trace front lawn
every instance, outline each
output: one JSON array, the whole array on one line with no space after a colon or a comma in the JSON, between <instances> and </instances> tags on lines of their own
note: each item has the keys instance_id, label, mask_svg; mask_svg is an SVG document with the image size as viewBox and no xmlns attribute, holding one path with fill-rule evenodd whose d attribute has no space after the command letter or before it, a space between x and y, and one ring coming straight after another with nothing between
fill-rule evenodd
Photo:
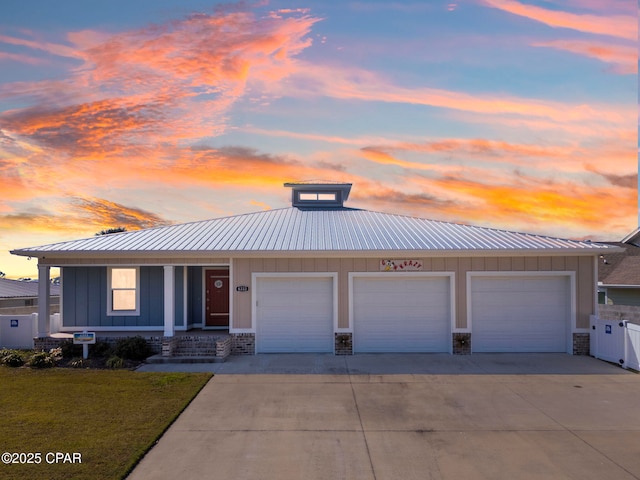
<instances>
[{"instance_id":1,"label":"front lawn","mask_svg":"<svg viewBox=\"0 0 640 480\"><path fill-rule=\"evenodd\" d=\"M54 369L37 370L26 368L11 368L2 366L0 370L0 451L3 461L0 465L0 479L121 479L127 474L209 380L211 374L145 373L126 370ZM7 456L5 452L23 455L15 459L19 462L31 460L31 464L5 463Z\"/></svg>"}]
</instances>

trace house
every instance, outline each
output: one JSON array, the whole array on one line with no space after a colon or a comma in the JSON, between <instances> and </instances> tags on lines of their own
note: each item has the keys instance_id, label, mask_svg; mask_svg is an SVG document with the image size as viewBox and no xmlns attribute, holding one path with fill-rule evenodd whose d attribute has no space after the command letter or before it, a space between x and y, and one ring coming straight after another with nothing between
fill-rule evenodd
<instances>
[{"instance_id":1,"label":"house","mask_svg":"<svg viewBox=\"0 0 640 480\"><path fill-rule=\"evenodd\" d=\"M622 247L625 249L623 253L613 253L601 256L599 264L599 273L598 288L600 303L611 305L625 305L640 306L640 247L619 242L606 242L610 245Z\"/></svg>"},{"instance_id":2,"label":"house","mask_svg":"<svg viewBox=\"0 0 640 480\"><path fill-rule=\"evenodd\" d=\"M0 278L0 315L5 314L10 315L35 313L38 309L38 282L12 280L4 278ZM50 287L50 313L59 313L59 304L60 288L57 284Z\"/></svg>"},{"instance_id":3,"label":"house","mask_svg":"<svg viewBox=\"0 0 640 480\"><path fill-rule=\"evenodd\" d=\"M183 330L193 334L211 329L229 333L231 353L316 352L343 354L370 352L559 352L589 354L589 316L597 311L597 264L599 256L621 251L619 247L450 223L345 207L352 185L347 183L286 183L292 194L291 207L197 222L134 231L14 250L13 254L38 258L41 310L47 310L49 268L60 267L62 278L62 331L70 332L89 329L99 334L137 332L170 340ZM40 315L38 335L45 338L49 333L48 316Z\"/></svg>"},{"instance_id":4,"label":"house","mask_svg":"<svg viewBox=\"0 0 640 480\"><path fill-rule=\"evenodd\" d=\"M632 323L640 324L640 229L636 229L619 242L605 242L609 245L621 248L622 251L599 255L598 272L599 317L604 319L613 320L625 319Z\"/></svg>"}]
</instances>

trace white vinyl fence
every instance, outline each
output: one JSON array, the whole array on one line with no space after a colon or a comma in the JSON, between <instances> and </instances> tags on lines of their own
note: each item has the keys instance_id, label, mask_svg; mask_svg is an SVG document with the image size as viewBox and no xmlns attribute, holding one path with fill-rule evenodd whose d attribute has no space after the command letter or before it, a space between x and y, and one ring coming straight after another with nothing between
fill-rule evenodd
<instances>
[{"instance_id":1,"label":"white vinyl fence","mask_svg":"<svg viewBox=\"0 0 640 480\"><path fill-rule=\"evenodd\" d=\"M631 368L636 370L640 370L640 325L630 323L626 320L607 320L592 316L591 319L591 355L600 359L620 364L624 368Z\"/></svg>"},{"instance_id":2,"label":"white vinyl fence","mask_svg":"<svg viewBox=\"0 0 640 480\"><path fill-rule=\"evenodd\" d=\"M34 349L34 338L37 334L38 313L33 314L19 315L0 315L0 348L23 349ZM50 333L56 333L60 331L60 314L55 314L50 316Z\"/></svg>"}]
</instances>

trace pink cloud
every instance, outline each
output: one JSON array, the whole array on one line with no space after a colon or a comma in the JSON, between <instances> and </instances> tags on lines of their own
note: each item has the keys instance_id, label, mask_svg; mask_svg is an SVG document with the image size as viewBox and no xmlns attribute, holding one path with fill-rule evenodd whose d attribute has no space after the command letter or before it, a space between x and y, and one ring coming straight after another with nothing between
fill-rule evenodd
<instances>
[{"instance_id":1,"label":"pink cloud","mask_svg":"<svg viewBox=\"0 0 640 480\"><path fill-rule=\"evenodd\" d=\"M534 20L556 28L566 28L588 33L618 37L630 40L637 41L637 18L630 15L616 15L606 14L602 15L578 14L555 10L551 10L532 5L524 4L514 0L484 0L484 3L491 7L516 15Z\"/></svg>"},{"instance_id":2,"label":"pink cloud","mask_svg":"<svg viewBox=\"0 0 640 480\"><path fill-rule=\"evenodd\" d=\"M482 114L489 116L505 114L529 118L539 118L561 122L596 122L601 129L607 124L618 126L628 125L631 117L637 115L634 107L627 105L575 104L506 95L475 94L432 88L412 88L395 85L374 72L353 68L330 67L307 64L301 65L296 74L291 76L280 83L272 86L273 92L279 95L324 96L342 99L423 105Z\"/></svg>"},{"instance_id":3,"label":"pink cloud","mask_svg":"<svg viewBox=\"0 0 640 480\"><path fill-rule=\"evenodd\" d=\"M47 60L40 58L22 54L17 54L6 52L0 52L0 62L5 61L9 61L28 64L33 66L47 64L48 62Z\"/></svg>"},{"instance_id":4,"label":"pink cloud","mask_svg":"<svg viewBox=\"0 0 640 480\"><path fill-rule=\"evenodd\" d=\"M556 41L539 42L533 43L533 46L554 48L585 56L599 60L603 62L613 64L615 72L621 74L636 74L638 70L637 65L637 48L632 46L618 45L608 43L582 40L554 40Z\"/></svg>"},{"instance_id":5,"label":"pink cloud","mask_svg":"<svg viewBox=\"0 0 640 480\"><path fill-rule=\"evenodd\" d=\"M67 57L71 57L73 58L78 57L78 52L71 46L36 40L32 40L0 34L0 43L3 43L27 47L31 49L43 51L58 56Z\"/></svg>"}]
</instances>

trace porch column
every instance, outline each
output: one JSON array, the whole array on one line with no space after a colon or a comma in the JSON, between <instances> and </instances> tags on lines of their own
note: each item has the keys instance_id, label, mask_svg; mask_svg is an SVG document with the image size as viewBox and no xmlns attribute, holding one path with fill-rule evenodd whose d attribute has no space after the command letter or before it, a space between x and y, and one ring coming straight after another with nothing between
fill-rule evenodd
<instances>
[{"instance_id":1,"label":"porch column","mask_svg":"<svg viewBox=\"0 0 640 480\"><path fill-rule=\"evenodd\" d=\"M164 337L170 337L174 336L175 326L175 277L174 266L164 266Z\"/></svg>"},{"instance_id":2,"label":"porch column","mask_svg":"<svg viewBox=\"0 0 640 480\"><path fill-rule=\"evenodd\" d=\"M37 334L37 338L44 338L50 336L50 266L38 264L38 311Z\"/></svg>"}]
</instances>

